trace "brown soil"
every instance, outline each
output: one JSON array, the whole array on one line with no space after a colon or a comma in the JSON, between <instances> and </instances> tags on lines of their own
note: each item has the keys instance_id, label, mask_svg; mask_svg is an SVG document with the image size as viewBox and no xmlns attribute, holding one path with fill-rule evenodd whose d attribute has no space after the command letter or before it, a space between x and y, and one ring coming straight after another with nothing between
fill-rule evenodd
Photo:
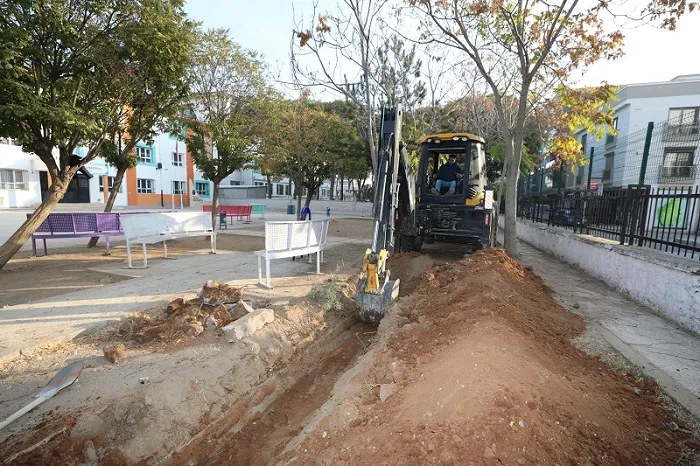
<instances>
[{"instance_id":1,"label":"brown soil","mask_svg":"<svg viewBox=\"0 0 700 466\"><path fill-rule=\"evenodd\" d=\"M402 297L411 294L426 277L435 263L436 262L427 255L422 255L416 252L410 252L392 255L387 261L387 265L394 277L400 279L399 296Z\"/></svg>"},{"instance_id":2,"label":"brown soil","mask_svg":"<svg viewBox=\"0 0 700 466\"><path fill-rule=\"evenodd\" d=\"M369 345L374 334L374 327L366 324L355 324L344 336L339 345L325 354L311 370L271 403L265 410L254 417L255 421L245 424L239 431L233 424L230 429L221 429L220 423L210 427L212 434L203 436L204 440L190 444L186 449L178 453L169 464L173 466L233 464L231 465L268 465L284 448L291 439L302 429L309 418L328 398L337 380Z\"/></svg>"},{"instance_id":3,"label":"brown soil","mask_svg":"<svg viewBox=\"0 0 700 466\"><path fill-rule=\"evenodd\" d=\"M370 246L373 230L373 222L371 219L345 218L344 219L330 220L328 236L337 236L347 238L366 240L368 247Z\"/></svg>"},{"instance_id":4,"label":"brown soil","mask_svg":"<svg viewBox=\"0 0 700 466\"><path fill-rule=\"evenodd\" d=\"M404 298L380 327L379 343L373 358L363 361L364 366L345 395L337 397L343 401L286 460L298 464L671 464L681 455L680 442L689 439L689 432L682 427L673 433L661 423L672 419L658 401L656 384L616 372L570 345L570 338L584 330L583 320L560 307L540 279L508 258L503 251L493 250L475 254L454 264L437 267L408 299ZM348 420L345 414L348 398L357 408L357 415ZM393 394L382 403L379 396L381 387L393 389Z\"/></svg>"},{"instance_id":5,"label":"brown soil","mask_svg":"<svg viewBox=\"0 0 700 466\"><path fill-rule=\"evenodd\" d=\"M240 345L221 346L212 367L238 362L215 377L205 363L186 365L187 377L166 377L156 385L145 384L94 403L91 411L108 421L109 434L72 439L77 416L85 413L60 409L66 415L57 419L50 414L26 435L12 436L0 449L0 458L8 458L36 445L35 449L17 456L16 464L86 464L96 449L100 464L319 464L508 464L675 464L685 452L685 464L692 464L687 449L693 445L690 431L660 404L655 383L616 371L572 346L571 339L586 328L581 318L561 308L541 279L507 257L502 250L488 250L448 263L437 263L425 256L406 254L392 256L391 271L402 280L402 297L383 320L378 330L351 322L348 297L341 297L346 310L322 313L307 301L283 309L265 331ZM191 392L174 412L150 407L140 390L154 389L147 397L166 400ZM136 441L156 443L155 453L139 456L133 450ZM675 421L679 429L671 432L662 422ZM178 424L187 426L184 434Z\"/></svg>"},{"instance_id":6,"label":"brown soil","mask_svg":"<svg viewBox=\"0 0 700 466\"><path fill-rule=\"evenodd\" d=\"M86 288L97 287L127 279L128 277L94 270L111 263L126 261L126 248L124 244L112 245L110 256L105 256L104 246L100 243L97 247L89 249L82 246L75 246L64 248L51 248L49 241L49 256L31 257L29 252L18 253L0 272L0 307L25 303L64 294ZM244 235L222 234L217 236L217 248L224 250L249 252L264 248L264 238ZM168 254L174 257L188 255L208 250L209 242L205 237L194 237L168 241ZM162 243L147 246L149 257L157 258L163 254ZM141 259L140 251L134 249L133 256L135 263Z\"/></svg>"}]
</instances>

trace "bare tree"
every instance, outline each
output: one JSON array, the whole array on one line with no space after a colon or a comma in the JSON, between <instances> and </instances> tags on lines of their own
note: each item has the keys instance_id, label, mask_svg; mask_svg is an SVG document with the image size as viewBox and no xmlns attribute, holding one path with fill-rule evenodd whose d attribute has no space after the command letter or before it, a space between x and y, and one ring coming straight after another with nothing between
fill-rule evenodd
<instances>
[{"instance_id":1,"label":"bare tree","mask_svg":"<svg viewBox=\"0 0 700 466\"><path fill-rule=\"evenodd\" d=\"M372 64L377 62L378 49L384 43L377 34L378 23L390 0L341 0L336 11L332 14L319 14L317 3L308 22L300 20L295 25L291 43L290 52L294 82L300 88L309 88L318 87L338 93L362 108L364 115L363 132L369 146L373 169L377 167L377 148L375 143L376 89L372 84Z\"/></svg>"}]
</instances>

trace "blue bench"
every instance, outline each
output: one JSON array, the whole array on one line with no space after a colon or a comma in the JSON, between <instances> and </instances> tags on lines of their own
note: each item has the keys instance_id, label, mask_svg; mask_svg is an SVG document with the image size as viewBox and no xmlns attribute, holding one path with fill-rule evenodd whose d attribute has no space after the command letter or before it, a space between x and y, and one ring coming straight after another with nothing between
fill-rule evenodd
<instances>
[{"instance_id":1,"label":"blue bench","mask_svg":"<svg viewBox=\"0 0 700 466\"><path fill-rule=\"evenodd\" d=\"M266 204L251 204L252 208L252 214L260 214L260 218L265 218L266 208Z\"/></svg>"}]
</instances>

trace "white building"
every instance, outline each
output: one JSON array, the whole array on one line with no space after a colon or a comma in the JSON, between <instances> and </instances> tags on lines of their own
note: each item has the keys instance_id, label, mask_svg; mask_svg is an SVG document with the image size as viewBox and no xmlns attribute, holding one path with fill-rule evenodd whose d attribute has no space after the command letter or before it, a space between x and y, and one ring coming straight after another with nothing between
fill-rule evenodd
<instances>
[{"instance_id":1,"label":"white building","mask_svg":"<svg viewBox=\"0 0 700 466\"><path fill-rule=\"evenodd\" d=\"M135 150L139 159L138 167L127 171L115 202L115 206L189 206L190 200L189 194L194 187L194 166L191 158L187 152L185 143L167 134L158 134L154 140L138 143ZM50 176L44 163L34 154L23 152L16 141L0 137L0 208L21 208L34 207L40 203L50 184ZM97 158L86 165L84 170L74 177L61 203L105 203L108 195L108 189L112 187L117 169L106 164L103 159ZM76 155L80 157L85 156L85 148L77 148Z\"/></svg>"},{"instance_id":2,"label":"white building","mask_svg":"<svg viewBox=\"0 0 700 466\"><path fill-rule=\"evenodd\" d=\"M609 134L599 142L594 135L581 131L575 135L581 143L586 157L590 157L591 147L594 152L591 174L591 179L602 183L605 188L612 189L638 183L648 125L651 121L655 125L650 143L646 174L644 182L652 186L685 187L700 183L700 154L697 147L700 141L700 74L679 76L666 82L631 84L620 87L617 92L618 100L612 103L614 107L614 124L618 135ZM578 167L575 175L569 175L566 184L566 188L580 188L586 184L589 166Z\"/></svg>"},{"instance_id":3,"label":"white building","mask_svg":"<svg viewBox=\"0 0 700 466\"><path fill-rule=\"evenodd\" d=\"M171 207L188 207L192 199L211 202L212 185L195 166L184 142L168 134L158 134L153 140L138 143L135 150L139 160L137 167L127 171L114 206ZM30 208L39 205L50 184L50 177L44 163L33 154L24 152L15 140L0 137L0 208ZM86 165L85 170L74 177L61 203L85 203L102 204L106 202L116 174L116 169L106 164L103 159L97 158ZM265 186L268 179L257 170L248 169L235 172L222 182L221 186ZM274 177L272 181L272 196L276 198L291 198L293 191L287 178ZM330 181L326 180L318 192L321 199L328 199L330 195ZM77 148L76 155L80 157L85 156L85 148ZM351 198L352 194L345 183L345 198Z\"/></svg>"}]
</instances>

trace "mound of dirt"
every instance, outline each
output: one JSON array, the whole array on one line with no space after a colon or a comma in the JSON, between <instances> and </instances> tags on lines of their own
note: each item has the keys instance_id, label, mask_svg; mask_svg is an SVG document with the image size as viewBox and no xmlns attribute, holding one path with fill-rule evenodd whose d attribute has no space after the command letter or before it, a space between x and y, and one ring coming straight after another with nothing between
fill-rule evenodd
<instances>
[{"instance_id":1,"label":"mound of dirt","mask_svg":"<svg viewBox=\"0 0 700 466\"><path fill-rule=\"evenodd\" d=\"M433 267L434 263L433 259L426 255L422 255L416 252L409 252L405 253L399 253L391 256L388 261L388 267L391 272L393 277L401 279L400 283L399 296L406 296L412 293L425 277L427 272Z\"/></svg>"},{"instance_id":2,"label":"mound of dirt","mask_svg":"<svg viewBox=\"0 0 700 466\"><path fill-rule=\"evenodd\" d=\"M347 382L337 384L328 406L320 412L305 433L289 446L283 462L303 464L673 464L681 456L681 444L691 435L678 420L679 429L672 432L663 424L673 420L659 403L655 383L617 372L574 347L569 341L586 327L581 318L561 308L541 279L509 258L502 250L488 250L471 255L454 264L438 265L424 275L413 294L400 300L380 324L377 346L362 359ZM418 272L408 267L416 281Z\"/></svg>"}]
</instances>

